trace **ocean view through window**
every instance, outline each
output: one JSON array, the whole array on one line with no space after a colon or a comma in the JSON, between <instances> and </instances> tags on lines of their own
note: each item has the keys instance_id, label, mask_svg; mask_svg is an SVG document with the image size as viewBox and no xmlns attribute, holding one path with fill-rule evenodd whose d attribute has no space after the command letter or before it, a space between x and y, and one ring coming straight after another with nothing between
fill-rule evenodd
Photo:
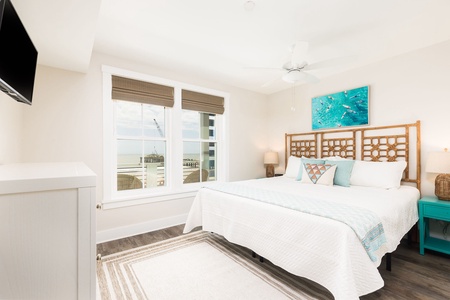
<instances>
[{"instance_id":1,"label":"ocean view through window","mask_svg":"<svg viewBox=\"0 0 450 300\"><path fill-rule=\"evenodd\" d=\"M112 208L145 203L192 197L201 186L216 181L226 180L225 142L225 97L229 96L223 93L177 82L112 68L103 68L114 72L104 72L104 122L105 126L104 135L104 207Z\"/></svg>"},{"instance_id":2,"label":"ocean view through window","mask_svg":"<svg viewBox=\"0 0 450 300\"><path fill-rule=\"evenodd\" d=\"M164 165L166 154L165 111L165 107L161 106L116 100L116 121L117 157L117 191L144 188L155 188L165 185L165 169Z\"/></svg>"}]
</instances>

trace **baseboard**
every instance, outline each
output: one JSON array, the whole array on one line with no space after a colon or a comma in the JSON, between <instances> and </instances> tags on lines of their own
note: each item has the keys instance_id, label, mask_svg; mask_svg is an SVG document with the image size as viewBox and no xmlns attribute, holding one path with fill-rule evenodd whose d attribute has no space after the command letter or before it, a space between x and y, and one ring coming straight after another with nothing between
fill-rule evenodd
<instances>
[{"instance_id":1,"label":"baseboard","mask_svg":"<svg viewBox=\"0 0 450 300\"><path fill-rule=\"evenodd\" d=\"M97 244L119 239L140 234L153 231L159 230L165 228L182 224L186 222L188 214L183 214L167 218L154 220L146 222L131 225L97 232L96 237L96 242Z\"/></svg>"}]
</instances>

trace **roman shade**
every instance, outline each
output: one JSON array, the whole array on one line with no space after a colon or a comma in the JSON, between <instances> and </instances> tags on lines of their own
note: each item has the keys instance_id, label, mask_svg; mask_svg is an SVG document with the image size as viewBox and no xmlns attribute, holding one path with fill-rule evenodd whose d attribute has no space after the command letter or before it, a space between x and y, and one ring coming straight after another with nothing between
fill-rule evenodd
<instances>
[{"instance_id":1,"label":"roman shade","mask_svg":"<svg viewBox=\"0 0 450 300\"><path fill-rule=\"evenodd\" d=\"M218 114L224 114L224 97L215 96L187 90L182 90L182 109L192 110L209 113Z\"/></svg>"},{"instance_id":2,"label":"roman shade","mask_svg":"<svg viewBox=\"0 0 450 300\"><path fill-rule=\"evenodd\" d=\"M117 76L116 76L112 75L112 99L117 100L122 100L134 102L158 105L168 107L173 107L174 103L174 88L172 87L141 81Z\"/></svg>"}]
</instances>

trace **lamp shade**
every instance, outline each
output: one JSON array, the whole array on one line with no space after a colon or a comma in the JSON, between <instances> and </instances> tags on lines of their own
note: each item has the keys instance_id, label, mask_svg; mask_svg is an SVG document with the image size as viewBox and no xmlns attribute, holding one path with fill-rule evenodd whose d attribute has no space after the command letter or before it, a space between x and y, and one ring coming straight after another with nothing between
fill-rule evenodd
<instances>
[{"instance_id":1,"label":"lamp shade","mask_svg":"<svg viewBox=\"0 0 450 300\"><path fill-rule=\"evenodd\" d=\"M269 151L264 154L264 164L278 164L279 162L278 158L278 154L277 152Z\"/></svg>"},{"instance_id":2,"label":"lamp shade","mask_svg":"<svg viewBox=\"0 0 450 300\"><path fill-rule=\"evenodd\" d=\"M282 76L282 79L287 82L290 83L295 83L297 82L305 79L305 74L303 73L299 70L292 70Z\"/></svg>"},{"instance_id":3,"label":"lamp shade","mask_svg":"<svg viewBox=\"0 0 450 300\"><path fill-rule=\"evenodd\" d=\"M426 171L427 173L448 174L450 173L450 152L445 151L445 152L441 151L443 152L430 152L428 156L426 167Z\"/></svg>"}]
</instances>

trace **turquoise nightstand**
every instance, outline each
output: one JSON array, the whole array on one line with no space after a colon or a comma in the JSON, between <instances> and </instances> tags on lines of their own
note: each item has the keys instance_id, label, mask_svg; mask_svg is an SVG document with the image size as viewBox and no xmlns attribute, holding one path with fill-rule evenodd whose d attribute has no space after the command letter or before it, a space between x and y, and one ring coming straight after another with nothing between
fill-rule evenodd
<instances>
[{"instance_id":1,"label":"turquoise nightstand","mask_svg":"<svg viewBox=\"0 0 450 300\"><path fill-rule=\"evenodd\" d=\"M450 242L442 239L434 238L429 236L429 219L434 219L439 220L446 221L450 222L450 201L439 200L435 197L424 197L419 200L419 223L420 245L420 254L424 256L425 249L428 249L441 252L443 253L450 254Z\"/></svg>"}]
</instances>

